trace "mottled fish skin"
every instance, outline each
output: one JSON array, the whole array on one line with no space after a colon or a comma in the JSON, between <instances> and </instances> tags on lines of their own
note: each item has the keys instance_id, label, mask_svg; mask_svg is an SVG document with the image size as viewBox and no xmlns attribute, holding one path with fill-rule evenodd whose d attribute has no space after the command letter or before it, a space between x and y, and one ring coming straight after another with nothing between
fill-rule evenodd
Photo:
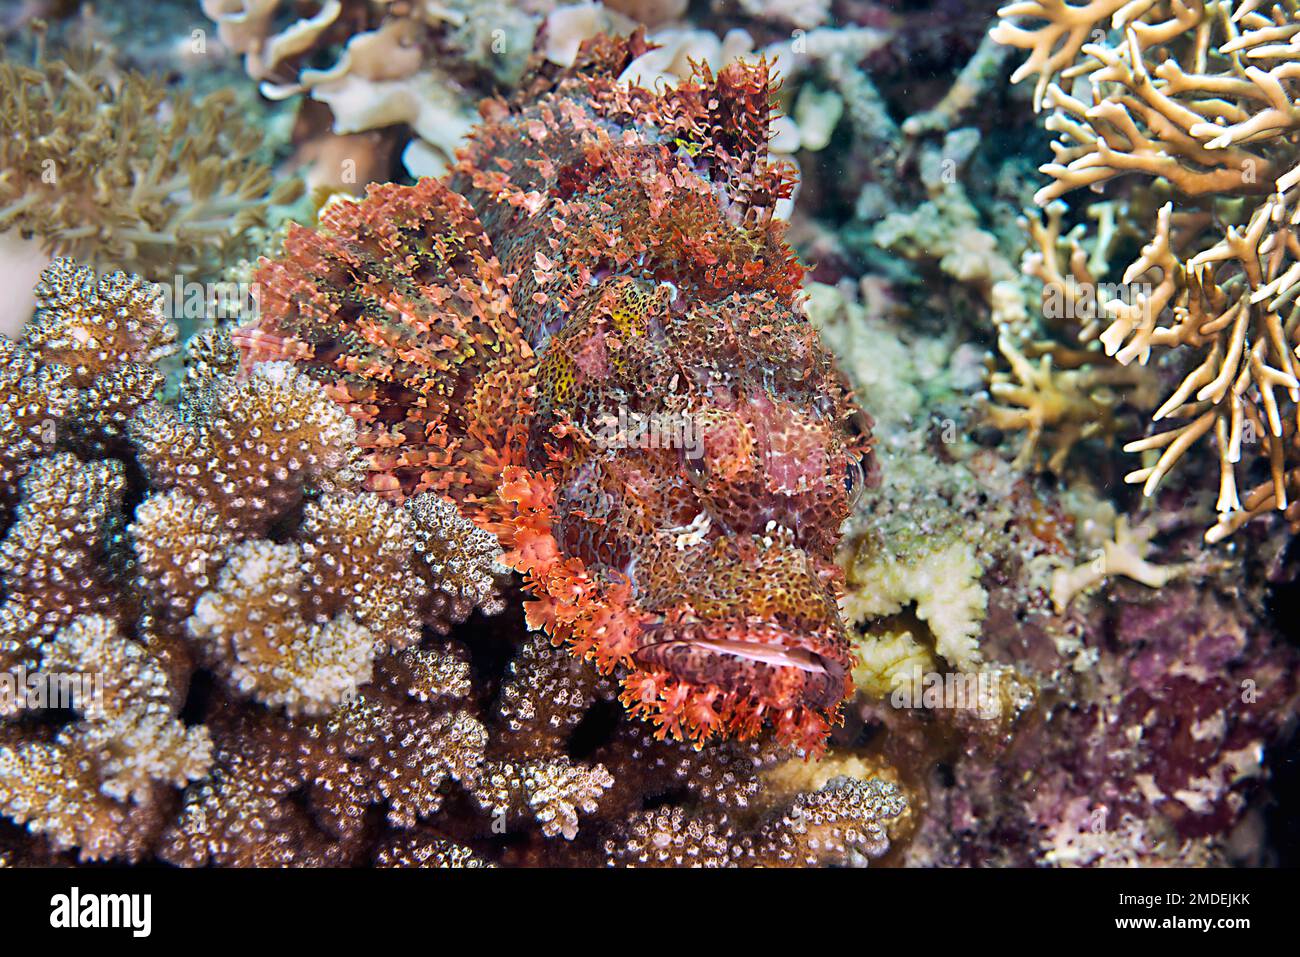
<instances>
[{"instance_id":1,"label":"mottled fish skin","mask_svg":"<svg viewBox=\"0 0 1300 957\"><path fill-rule=\"evenodd\" d=\"M623 679L625 705L669 735L699 742L715 734L753 735L769 725L781 741L819 752L851 686L849 644L837 608L836 543L870 452L867 438L848 429L853 407L799 300L802 271L771 212L792 189L792 172L766 158L771 89L766 65L738 65L656 93L616 82L619 71L645 47L640 37L585 45L573 70L537 73L512 102L492 100L447 184L379 187L345 213L327 210L320 230L294 232L282 259L263 268L263 315L256 328L236 335L248 359L291 356L315 372L361 422L372 490L396 498L433 488L501 538L508 564L525 575L529 622Z\"/></svg>"}]
</instances>

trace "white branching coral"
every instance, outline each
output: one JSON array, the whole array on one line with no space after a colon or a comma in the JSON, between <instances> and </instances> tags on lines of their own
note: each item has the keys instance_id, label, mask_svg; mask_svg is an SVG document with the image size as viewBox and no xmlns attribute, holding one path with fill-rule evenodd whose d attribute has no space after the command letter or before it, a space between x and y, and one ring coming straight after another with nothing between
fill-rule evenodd
<instances>
[{"instance_id":1,"label":"white branching coral","mask_svg":"<svg viewBox=\"0 0 1300 957\"><path fill-rule=\"evenodd\" d=\"M233 688L268 705L284 707L290 714L323 715L355 695L358 687L371 679L375 637L345 612L319 623L306 618L302 606L308 594L301 546L250 540L234 548L214 589L200 597L186 626L191 636L200 643L213 667L227 678Z\"/></svg>"},{"instance_id":2,"label":"white branching coral","mask_svg":"<svg viewBox=\"0 0 1300 957\"><path fill-rule=\"evenodd\" d=\"M445 633L452 624L463 622L476 607L487 615L497 614L505 607L498 592L509 571L499 561L502 553L497 538L465 519L451 502L429 492L408 499L403 506L413 525L415 551L431 582L431 609L427 619L435 629Z\"/></svg>"}]
</instances>

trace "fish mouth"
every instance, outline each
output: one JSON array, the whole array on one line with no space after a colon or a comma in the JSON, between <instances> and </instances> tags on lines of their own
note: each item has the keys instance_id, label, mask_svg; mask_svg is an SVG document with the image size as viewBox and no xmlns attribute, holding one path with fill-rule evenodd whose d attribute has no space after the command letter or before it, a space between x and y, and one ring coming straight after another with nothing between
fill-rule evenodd
<instances>
[{"instance_id":1,"label":"fish mouth","mask_svg":"<svg viewBox=\"0 0 1300 957\"><path fill-rule=\"evenodd\" d=\"M747 660L778 667L787 667L818 674L830 672L832 663L823 656L802 648L791 648L775 642L756 642L730 639L698 638L691 641L693 645L702 649L720 654L732 655Z\"/></svg>"},{"instance_id":2,"label":"fish mouth","mask_svg":"<svg viewBox=\"0 0 1300 957\"><path fill-rule=\"evenodd\" d=\"M744 627L745 638L717 634L714 627L698 625L674 629L675 633L655 639L648 635L634 655L637 664L665 669L679 679L701 685L714 685L727 692L737 692L783 708L795 703L818 710L832 707L844 698L848 668L848 657L814 650L804 639L779 626L756 627L751 624ZM651 625L650 632L663 630Z\"/></svg>"}]
</instances>

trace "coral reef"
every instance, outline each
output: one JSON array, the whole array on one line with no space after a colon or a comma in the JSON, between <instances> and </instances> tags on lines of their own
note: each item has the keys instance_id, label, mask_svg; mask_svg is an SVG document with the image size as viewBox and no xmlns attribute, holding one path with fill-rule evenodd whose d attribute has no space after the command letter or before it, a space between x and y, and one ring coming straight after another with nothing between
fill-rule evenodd
<instances>
[{"instance_id":1,"label":"coral reef","mask_svg":"<svg viewBox=\"0 0 1300 957\"><path fill-rule=\"evenodd\" d=\"M783 756L769 744L721 745L705 756L684 743L664 742L616 707L617 684L541 637L526 642L463 625L472 613L501 614L503 577L496 537L467 523L453 503L430 492L394 504L361 488L354 422L314 379L281 362L263 362L241 376L236 351L224 333L211 331L190 340L180 392L163 399L157 365L175 339L155 291L136 276L105 276L62 259L45 270L38 316L18 342L8 341L3 411L16 439L6 443L6 468L18 481L0 549L4 676L22 688L86 677L70 699L8 697L0 731L0 811L32 835L25 850L6 849L8 862L158 859L181 865L483 864L597 863L636 856L648 795L677 795L662 807L711 825L718 864L865 863L884 854L907 797L897 786L862 777L767 793L759 776ZM80 400L85 391L114 399L103 408Z\"/></svg>"},{"instance_id":2,"label":"coral reef","mask_svg":"<svg viewBox=\"0 0 1300 957\"><path fill-rule=\"evenodd\" d=\"M1287 522L1248 519L1296 511L1293 89L1300 6L1222 0L982 0L611 0L607 2L160 0L143 19L136 4L30 3L0 16L13 136L0 150L6 302L0 314L0 867L115 862L188 867L1208 866L1293 863L1300 559ZM89 152L100 165L48 184L38 159ZM200 271L198 295L145 282Z\"/></svg>"}]
</instances>

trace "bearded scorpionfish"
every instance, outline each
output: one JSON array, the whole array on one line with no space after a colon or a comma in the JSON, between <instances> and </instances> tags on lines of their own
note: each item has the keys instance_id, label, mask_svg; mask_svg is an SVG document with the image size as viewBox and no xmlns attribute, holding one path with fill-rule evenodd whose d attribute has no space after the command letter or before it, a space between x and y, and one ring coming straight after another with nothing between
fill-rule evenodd
<instances>
[{"instance_id":1,"label":"bearded scorpionfish","mask_svg":"<svg viewBox=\"0 0 1300 957\"><path fill-rule=\"evenodd\" d=\"M395 499L431 489L455 501L465 514L500 537L506 564L523 575L528 623L621 679L623 704L667 735L699 743L714 735L753 736L768 727L782 743L819 753L851 687L849 643L836 604L841 580L832 555L870 454L869 421L857 411L800 304L801 271L773 209L793 191L793 171L766 154L774 86L765 63L732 65L715 75L705 66L674 89L649 91L619 76L649 46L639 36L588 41L572 69L538 68L512 100L485 100L479 125L446 180L371 187L365 200L329 203L317 229L291 227L282 254L259 269L260 317L234 335L246 362L287 358L314 375L358 423L370 490Z\"/></svg>"}]
</instances>

